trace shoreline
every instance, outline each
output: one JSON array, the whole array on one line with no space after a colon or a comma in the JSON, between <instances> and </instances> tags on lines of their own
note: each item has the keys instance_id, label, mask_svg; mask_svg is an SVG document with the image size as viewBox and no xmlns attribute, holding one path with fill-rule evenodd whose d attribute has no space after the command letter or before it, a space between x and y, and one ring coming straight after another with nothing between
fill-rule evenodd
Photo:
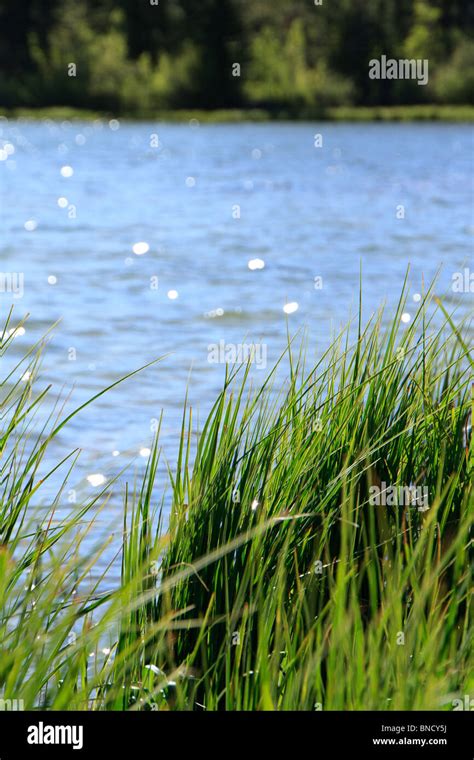
<instances>
[{"instance_id":1,"label":"shoreline","mask_svg":"<svg viewBox=\"0 0 474 760\"><path fill-rule=\"evenodd\" d=\"M267 109L224 109L209 111L196 109L164 110L151 113L133 113L114 114L110 112L59 106L40 108L0 108L0 117L16 120L21 119L35 121L47 119L56 120L92 121L107 118L119 118L124 121L141 122L156 121L178 123L185 123L193 119L206 124L218 124L247 122L256 123L281 122L371 122L406 123L421 122L474 123L474 106L468 105L457 106L425 105L411 106L339 106L319 111L306 109L297 114L285 109L271 111Z\"/></svg>"}]
</instances>

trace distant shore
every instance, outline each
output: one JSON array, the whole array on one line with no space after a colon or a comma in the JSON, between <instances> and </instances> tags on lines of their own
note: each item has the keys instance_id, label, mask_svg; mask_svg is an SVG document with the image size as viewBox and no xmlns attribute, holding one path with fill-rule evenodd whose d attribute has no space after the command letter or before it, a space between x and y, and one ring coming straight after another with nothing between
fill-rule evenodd
<instances>
[{"instance_id":1,"label":"distant shore","mask_svg":"<svg viewBox=\"0 0 474 760\"><path fill-rule=\"evenodd\" d=\"M474 122L474 105L435 105L384 106L339 106L319 111L313 110L306 110L295 113L285 109L275 110L258 109L198 110L166 110L150 113L118 114L61 106L41 108L23 108L5 109L0 106L0 116L13 119L42 120L46 119L59 120L76 120L91 121L96 119L113 118L135 121L157 121L183 123L194 119L203 123L227 123L281 121L385 122L414 122L421 121Z\"/></svg>"}]
</instances>

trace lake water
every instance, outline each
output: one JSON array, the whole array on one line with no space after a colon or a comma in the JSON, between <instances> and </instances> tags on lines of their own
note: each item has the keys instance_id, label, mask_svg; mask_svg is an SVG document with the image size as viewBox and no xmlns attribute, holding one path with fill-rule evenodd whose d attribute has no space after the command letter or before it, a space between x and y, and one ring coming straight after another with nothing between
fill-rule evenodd
<instances>
[{"instance_id":1,"label":"lake water","mask_svg":"<svg viewBox=\"0 0 474 760\"><path fill-rule=\"evenodd\" d=\"M389 305L397 301L407 268L411 264L409 312L417 309L413 298L443 265L436 291L459 303L460 316L472 307L472 293L455 296L450 289L453 273L472 263L473 135L471 126L442 124L299 124L179 125L148 123L37 123L0 121L1 272L23 276L22 297L0 292L2 313L14 302L16 319L30 312L25 334L14 341L16 357L59 319L43 364L40 382L73 391L69 410L114 380L163 354L170 354L163 362L121 385L84 412L59 436L54 452L59 455L79 446L83 451L72 483L81 496L94 490L85 477L98 472L110 478L138 456L131 468L145 464L138 452L151 444L153 422L164 409L162 444L172 461L188 379L192 403L204 414L223 383L224 365L208 362L208 346L223 340L225 344L258 343L266 347L268 367L276 360L286 341L287 321L292 333L306 325L312 353L321 354L334 330L345 322L357 304L360 261L363 268L365 307L367 317L385 298ZM286 315L284 305L298 303L298 310ZM264 269L248 268L253 260L264 261ZM317 134L322 135L322 147L314 146Z\"/></svg>"}]
</instances>

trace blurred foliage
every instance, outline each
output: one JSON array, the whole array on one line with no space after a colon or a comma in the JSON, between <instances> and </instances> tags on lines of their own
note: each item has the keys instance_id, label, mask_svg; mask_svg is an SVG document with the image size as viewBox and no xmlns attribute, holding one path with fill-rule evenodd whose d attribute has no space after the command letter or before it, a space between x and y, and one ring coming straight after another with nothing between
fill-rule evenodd
<instances>
[{"instance_id":1,"label":"blurred foliage","mask_svg":"<svg viewBox=\"0 0 474 760\"><path fill-rule=\"evenodd\" d=\"M244 84L243 89L246 100L268 106L273 104L286 105L289 101L296 106L306 105L323 106L352 103L353 95L353 88L350 80L342 77L329 70L325 60L320 58L314 66L308 64L308 44L302 19L298 18L292 22L284 39L278 39L273 29L267 26L252 40L247 80Z\"/></svg>"},{"instance_id":2,"label":"blurred foliage","mask_svg":"<svg viewBox=\"0 0 474 760\"><path fill-rule=\"evenodd\" d=\"M455 50L449 61L438 69L434 85L437 100L444 103L456 103L463 104L468 102L472 102L474 90L474 41L462 40Z\"/></svg>"},{"instance_id":3,"label":"blurred foliage","mask_svg":"<svg viewBox=\"0 0 474 760\"><path fill-rule=\"evenodd\" d=\"M322 0L321 6L307 0L216 0L158 0L116 0L0 0L0 103L6 108L62 105L81 108L105 109L134 114L177 108L286 108L290 112L347 105L379 106L434 102L465 104L473 103L472 44L468 42L474 25L474 5L467 0ZM430 86L422 88L412 81L368 79L368 61L383 54L388 57L429 58ZM78 75L70 76L68 66L74 62ZM236 64L240 64L240 75L236 75Z\"/></svg>"}]
</instances>

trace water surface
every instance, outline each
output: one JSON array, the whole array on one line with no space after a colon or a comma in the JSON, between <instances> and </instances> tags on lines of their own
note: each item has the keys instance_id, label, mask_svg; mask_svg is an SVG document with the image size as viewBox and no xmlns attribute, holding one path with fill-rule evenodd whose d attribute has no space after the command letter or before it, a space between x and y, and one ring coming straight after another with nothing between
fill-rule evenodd
<instances>
[{"instance_id":1,"label":"water surface","mask_svg":"<svg viewBox=\"0 0 474 760\"><path fill-rule=\"evenodd\" d=\"M68 410L124 374L163 354L167 359L98 400L61 433L55 448L57 454L78 447L83 450L73 482L81 495L95 491L85 478L93 472L111 477L135 457L150 444L155 421L164 409L162 444L172 460L188 378L192 403L205 413L222 384L224 365L208 363L208 346L223 340L229 344L252 342L265 344L269 366L277 359L286 341L287 320L292 332L307 326L311 351L320 356L334 331L356 310L361 262L364 282L364 310L368 317L384 298L391 307L398 299L408 263L411 267L408 312L416 313L416 298L442 265L437 291L456 301L450 289L452 274L472 262L472 129L466 125L430 124L309 124L174 125L151 123L92 123L0 122L1 270L24 276L24 294L0 293L2 313L14 302L16 319L30 312L25 334L15 340L15 354L31 346L50 325L59 320L43 363L41 382L74 391ZM472 307L472 293L458 296L460 316ZM133 246L142 241L150 247L142 256L134 253ZM264 269L249 269L249 260L262 259ZM298 310L287 316L282 307L297 302ZM314 147L316 134L322 134L323 147Z\"/></svg>"}]
</instances>

